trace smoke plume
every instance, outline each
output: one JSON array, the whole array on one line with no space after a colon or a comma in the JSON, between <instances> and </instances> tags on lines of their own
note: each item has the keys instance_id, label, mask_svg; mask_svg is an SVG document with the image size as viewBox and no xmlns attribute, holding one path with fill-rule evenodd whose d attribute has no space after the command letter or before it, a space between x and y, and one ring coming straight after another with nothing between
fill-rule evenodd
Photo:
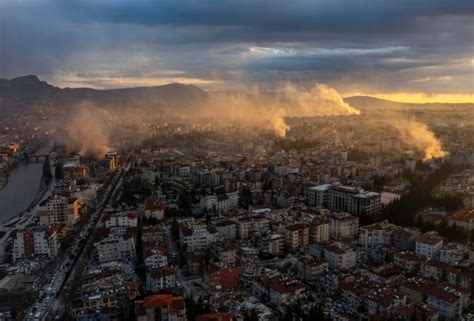
<instances>
[{"instance_id":1,"label":"smoke plume","mask_svg":"<svg viewBox=\"0 0 474 321\"><path fill-rule=\"evenodd\" d=\"M205 104L199 107L196 113L192 115L193 122L203 118L215 124L236 124L273 131L278 137L284 137L289 127L285 121L285 117L307 117L337 115L356 115L361 114L358 110L345 103L341 95L334 89L324 84L315 84L310 90L300 89L292 85L286 84L282 89L273 93L265 92L256 87L250 89L245 93L230 93L226 92L214 93ZM182 117L190 117L187 113Z\"/></svg>"},{"instance_id":2,"label":"smoke plume","mask_svg":"<svg viewBox=\"0 0 474 321\"><path fill-rule=\"evenodd\" d=\"M317 83L309 90L301 90L291 85L286 86L280 99L286 110L289 116L302 117L308 116L310 117L314 116L347 115L359 115L360 111L354 108L345 102L342 96L334 89L324 84Z\"/></svg>"},{"instance_id":3,"label":"smoke plume","mask_svg":"<svg viewBox=\"0 0 474 321\"><path fill-rule=\"evenodd\" d=\"M429 129L427 125L414 120L402 119L395 120L390 123L399 131L401 139L410 146L412 146L419 150L424 152L423 161L429 160L433 158L440 158L448 155L448 152L444 151L441 143L434 133Z\"/></svg>"},{"instance_id":4,"label":"smoke plume","mask_svg":"<svg viewBox=\"0 0 474 321\"><path fill-rule=\"evenodd\" d=\"M86 103L81 103L72 114L67 125L68 138L72 144L80 149L80 154L99 158L103 158L104 154L110 150L109 146L109 139L106 126L109 117L108 113L104 110Z\"/></svg>"}]
</instances>

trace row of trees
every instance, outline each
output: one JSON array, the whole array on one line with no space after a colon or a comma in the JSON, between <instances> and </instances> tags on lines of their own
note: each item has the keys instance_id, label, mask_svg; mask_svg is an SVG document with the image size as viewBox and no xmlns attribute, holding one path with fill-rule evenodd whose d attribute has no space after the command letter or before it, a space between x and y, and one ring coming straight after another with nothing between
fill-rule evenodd
<instances>
[{"instance_id":1,"label":"row of trees","mask_svg":"<svg viewBox=\"0 0 474 321\"><path fill-rule=\"evenodd\" d=\"M396 225L419 227L422 231L431 230L436 230L453 241L460 241L466 239L467 235L459 228L454 225L449 227L447 223L435 226L425 223L420 219L417 219L417 213L426 207L443 208L448 211L453 211L463 206L462 200L454 196L446 196L439 198L435 198L432 194L437 185L438 185L452 174L463 170L466 166L456 166L449 163L444 163L440 168L431 174L419 173L406 173L406 178L410 181L411 185L410 191L406 194L386 207L379 218L375 218L361 217L361 223L373 223L371 222L387 219Z\"/></svg>"}]
</instances>

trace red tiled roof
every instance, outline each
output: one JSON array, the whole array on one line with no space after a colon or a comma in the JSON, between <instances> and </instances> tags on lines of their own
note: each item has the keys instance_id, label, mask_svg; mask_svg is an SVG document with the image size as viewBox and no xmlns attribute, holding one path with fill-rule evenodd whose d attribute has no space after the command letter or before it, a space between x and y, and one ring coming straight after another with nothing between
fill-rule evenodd
<instances>
[{"instance_id":1,"label":"red tiled roof","mask_svg":"<svg viewBox=\"0 0 474 321\"><path fill-rule=\"evenodd\" d=\"M152 295L144 298L143 303L143 307L146 308L159 308L165 306L171 307L175 310L182 309L184 308L184 301L183 297L179 296L175 297L169 294L158 294L156 295Z\"/></svg>"},{"instance_id":2,"label":"red tiled roof","mask_svg":"<svg viewBox=\"0 0 474 321\"><path fill-rule=\"evenodd\" d=\"M270 285L270 288L275 291L281 293L292 293L305 288L304 284L298 281L295 281L291 282L275 282Z\"/></svg>"},{"instance_id":3,"label":"red tiled roof","mask_svg":"<svg viewBox=\"0 0 474 321\"><path fill-rule=\"evenodd\" d=\"M231 321L235 320L234 317L235 316L231 313L208 313L210 314L205 314L197 316L196 321Z\"/></svg>"}]
</instances>

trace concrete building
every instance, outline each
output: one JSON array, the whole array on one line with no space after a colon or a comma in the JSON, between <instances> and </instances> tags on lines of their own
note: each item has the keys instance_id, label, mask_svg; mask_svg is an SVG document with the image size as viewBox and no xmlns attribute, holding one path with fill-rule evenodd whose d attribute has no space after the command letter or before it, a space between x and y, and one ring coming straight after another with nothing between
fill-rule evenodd
<instances>
[{"instance_id":1,"label":"concrete building","mask_svg":"<svg viewBox=\"0 0 474 321\"><path fill-rule=\"evenodd\" d=\"M353 216L347 213L333 213L329 215L330 223L330 234L332 239L339 240L345 240L352 239L356 237L358 233L359 221L358 217Z\"/></svg>"},{"instance_id":2,"label":"concrete building","mask_svg":"<svg viewBox=\"0 0 474 321\"><path fill-rule=\"evenodd\" d=\"M329 263L325 260L317 259L311 256L306 256L299 258L296 265L298 270L298 278L303 281L311 283L316 281L320 275L329 269Z\"/></svg>"},{"instance_id":3,"label":"concrete building","mask_svg":"<svg viewBox=\"0 0 474 321\"><path fill-rule=\"evenodd\" d=\"M144 212L144 216L148 219L152 219L163 220L164 218L164 213L165 203L163 199L159 197L150 197L145 200Z\"/></svg>"},{"instance_id":4,"label":"concrete building","mask_svg":"<svg viewBox=\"0 0 474 321\"><path fill-rule=\"evenodd\" d=\"M270 229L270 220L262 216L256 217L249 217L237 218L233 220L237 225L237 234L240 239L245 239L249 237L253 233L261 233Z\"/></svg>"},{"instance_id":5,"label":"concrete building","mask_svg":"<svg viewBox=\"0 0 474 321\"><path fill-rule=\"evenodd\" d=\"M236 239L237 235L237 224L234 222L230 220L220 220L212 223L212 224L218 232L219 238L226 239Z\"/></svg>"},{"instance_id":6,"label":"concrete building","mask_svg":"<svg viewBox=\"0 0 474 321\"><path fill-rule=\"evenodd\" d=\"M172 268L168 267L163 267L161 268L157 268L148 270L146 274L146 287L148 291L157 292L166 289L170 289L175 287L176 281L176 276L175 272Z\"/></svg>"},{"instance_id":7,"label":"concrete building","mask_svg":"<svg viewBox=\"0 0 474 321\"><path fill-rule=\"evenodd\" d=\"M309 227L310 228L309 235L309 239L311 243L325 243L329 242L330 238L330 232L331 222L329 218L325 216L321 216L314 219Z\"/></svg>"},{"instance_id":8,"label":"concrete building","mask_svg":"<svg viewBox=\"0 0 474 321\"><path fill-rule=\"evenodd\" d=\"M437 283L433 286L427 289L426 294L426 302L438 310L445 320L460 320L466 310L470 304L470 292L466 289L456 286L446 282L441 283Z\"/></svg>"},{"instance_id":9,"label":"concrete building","mask_svg":"<svg viewBox=\"0 0 474 321\"><path fill-rule=\"evenodd\" d=\"M106 228L119 227L137 227L138 223L138 214L134 212L120 212L116 213L107 213L104 218L104 224Z\"/></svg>"},{"instance_id":10,"label":"concrete building","mask_svg":"<svg viewBox=\"0 0 474 321\"><path fill-rule=\"evenodd\" d=\"M381 209L381 197L379 193L372 192L346 186L325 184L323 185L311 187L308 191L308 202L310 206L321 207L326 207L334 211L347 212L354 215L375 215L379 213Z\"/></svg>"},{"instance_id":11,"label":"concrete building","mask_svg":"<svg viewBox=\"0 0 474 321\"><path fill-rule=\"evenodd\" d=\"M174 296L170 294L158 294L145 297L144 299L135 301L135 309L136 321L187 321L185 302L184 298L180 296Z\"/></svg>"},{"instance_id":12,"label":"concrete building","mask_svg":"<svg viewBox=\"0 0 474 321\"><path fill-rule=\"evenodd\" d=\"M361 227L359 230L359 245L363 246L366 251L375 247L387 245L388 247L391 243L392 232L394 225L389 223L387 220L382 222L373 224Z\"/></svg>"},{"instance_id":13,"label":"concrete building","mask_svg":"<svg viewBox=\"0 0 474 321\"><path fill-rule=\"evenodd\" d=\"M343 243L337 242L327 245L323 246L324 255L324 259L328 261L329 265L333 268L349 269L355 266L357 262L357 254L355 250L351 247Z\"/></svg>"},{"instance_id":14,"label":"concrete building","mask_svg":"<svg viewBox=\"0 0 474 321\"><path fill-rule=\"evenodd\" d=\"M214 264L210 264L205 268L204 273L204 281L211 290L228 290L237 288L239 286L240 278L240 268L236 267L229 266L225 267Z\"/></svg>"},{"instance_id":15,"label":"concrete building","mask_svg":"<svg viewBox=\"0 0 474 321\"><path fill-rule=\"evenodd\" d=\"M52 258L58 255L60 244L58 235L53 227L37 226L18 231L15 236L13 246L13 260L15 261L22 258L29 258L38 255L43 255Z\"/></svg>"},{"instance_id":16,"label":"concrete building","mask_svg":"<svg viewBox=\"0 0 474 321\"><path fill-rule=\"evenodd\" d=\"M206 248L211 244L218 240L218 232L213 226L209 226L203 222L198 220L191 219L187 219L180 222L180 242L182 246L186 246L188 251Z\"/></svg>"},{"instance_id":17,"label":"concrete building","mask_svg":"<svg viewBox=\"0 0 474 321\"><path fill-rule=\"evenodd\" d=\"M304 294L305 290L305 286L302 282L295 280L290 280L286 281L277 281L270 284L269 290L270 302L276 306L280 306L280 305L295 301Z\"/></svg>"},{"instance_id":18,"label":"concrete building","mask_svg":"<svg viewBox=\"0 0 474 321\"><path fill-rule=\"evenodd\" d=\"M54 195L46 199L39 204L38 209L38 215L40 219L40 224L44 225L48 225L65 224L69 228L73 228L79 219L79 215L80 203L77 198L70 198L63 196L58 195Z\"/></svg>"},{"instance_id":19,"label":"concrete building","mask_svg":"<svg viewBox=\"0 0 474 321\"><path fill-rule=\"evenodd\" d=\"M136 254L135 245L135 241L133 237L128 237L113 235L111 235L99 241L94 243L94 245L97 251L99 262L102 263L113 261L118 261L130 259L134 258Z\"/></svg>"},{"instance_id":20,"label":"concrete building","mask_svg":"<svg viewBox=\"0 0 474 321\"><path fill-rule=\"evenodd\" d=\"M202 197L200 201L200 205L201 211L205 209L209 212L215 211L218 213L225 213L238 208L239 196L238 192L233 192L220 195L210 195Z\"/></svg>"},{"instance_id":21,"label":"concrete building","mask_svg":"<svg viewBox=\"0 0 474 321\"><path fill-rule=\"evenodd\" d=\"M440 236L434 232L429 232L420 235L416 241L416 255L422 255L427 257L431 260L435 258L439 253L444 243L444 238Z\"/></svg>"},{"instance_id":22,"label":"concrete building","mask_svg":"<svg viewBox=\"0 0 474 321\"><path fill-rule=\"evenodd\" d=\"M469 246L458 243L451 242L445 245L441 248L440 253L439 260L444 263L450 264L451 265L455 265L460 263L464 260L468 259L469 250L470 250Z\"/></svg>"},{"instance_id":23,"label":"concrete building","mask_svg":"<svg viewBox=\"0 0 474 321\"><path fill-rule=\"evenodd\" d=\"M274 233L264 233L260 234L256 237L259 251L263 254L272 255L276 256L284 253L285 245L285 237L282 235Z\"/></svg>"},{"instance_id":24,"label":"concrete building","mask_svg":"<svg viewBox=\"0 0 474 321\"><path fill-rule=\"evenodd\" d=\"M285 239L286 246L289 251L293 251L305 248L308 244L309 240L309 226L302 224L292 224L294 225L289 225L285 227L284 231Z\"/></svg>"}]
</instances>

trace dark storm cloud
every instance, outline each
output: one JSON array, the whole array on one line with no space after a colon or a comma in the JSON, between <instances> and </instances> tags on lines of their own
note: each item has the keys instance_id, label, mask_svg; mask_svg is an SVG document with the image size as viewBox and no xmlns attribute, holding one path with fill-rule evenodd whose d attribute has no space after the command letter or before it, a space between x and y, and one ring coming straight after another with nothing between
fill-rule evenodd
<instances>
[{"instance_id":1,"label":"dark storm cloud","mask_svg":"<svg viewBox=\"0 0 474 321\"><path fill-rule=\"evenodd\" d=\"M0 76L8 77L28 73L37 73L60 84L63 78L72 75L77 82L107 84L107 79L121 77L127 78L144 77L169 79L169 75L205 79L273 81L279 79L329 82L347 89L357 79L359 88L373 88L383 90L412 90L439 91L444 90L466 92L472 88L466 72L472 71L473 29L474 1L410 0L323 0L284 1L280 0L181 1L129 0L40 0L0 1ZM465 80L458 86L447 85L448 80ZM415 86L409 82L418 80Z\"/></svg>"}]
</instances>

